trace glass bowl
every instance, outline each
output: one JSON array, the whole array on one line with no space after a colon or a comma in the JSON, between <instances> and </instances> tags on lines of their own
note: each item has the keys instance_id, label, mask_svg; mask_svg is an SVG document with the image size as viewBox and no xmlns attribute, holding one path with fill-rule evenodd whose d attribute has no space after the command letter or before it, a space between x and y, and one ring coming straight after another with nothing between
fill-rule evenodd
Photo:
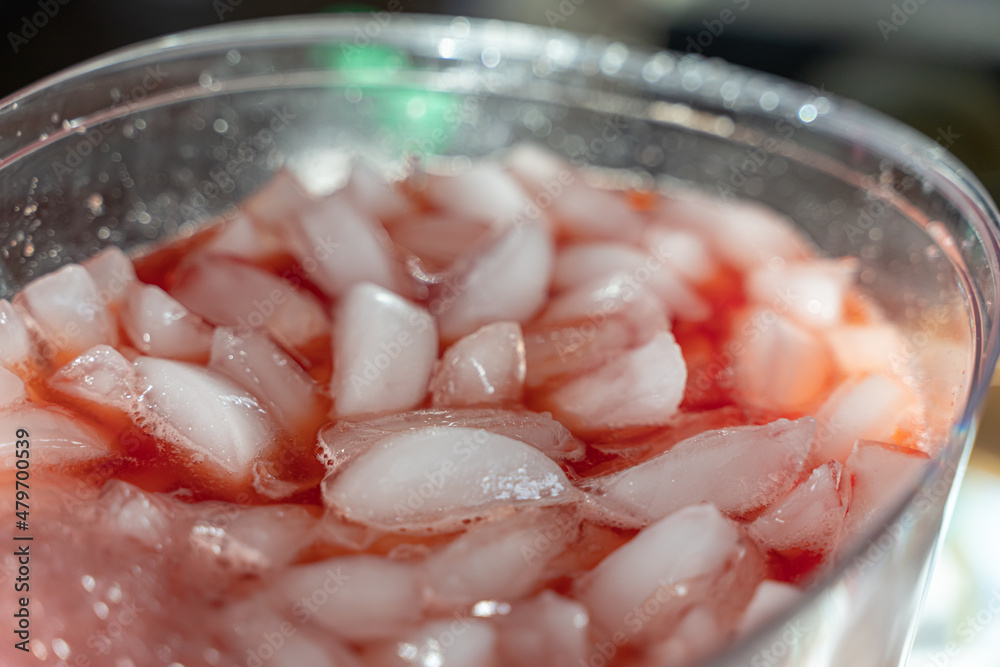
<instances>
[{"instance_id":1,"label":"glass bowl","mask_svg":"<svg viewBox=\"0 0 1000 667\"><path fill-rule=\"evenodd\" d=\"M918 382L936 408L932 430L941 441L941 454L887 521L858 544L788 613L705 661L713 665L888 666L903 660L946 516L972 443L977 415L997 357L998 212L976 179L941 146L895 121L827 93L714 60L668 52L651 53L608 41L511 23L379 13L233 24L170 36L118 51L61 72L0 101L0 297L9 297L29 280L66 262L81 260L111 244L136 252L153 243L190 235L207 221L233 215L239 202L285 165L318 191L340 184L357 155L393 174L403 174L414 159L447 171L520 142L537 142L564 156L607 187L698 188L714 195L758 200L794 219L804 233L830 256L857 256L862 285L907 337L907 355L919 362ZM588 664L600 667L606 658L595 651Z\"/></svg>"}]
</instances>

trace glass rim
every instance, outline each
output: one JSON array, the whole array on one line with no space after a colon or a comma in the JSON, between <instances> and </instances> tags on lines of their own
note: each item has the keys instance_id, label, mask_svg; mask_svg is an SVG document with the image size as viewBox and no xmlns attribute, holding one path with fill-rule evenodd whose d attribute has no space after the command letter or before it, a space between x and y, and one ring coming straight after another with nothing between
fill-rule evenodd
<instances>
[{"instance_id":1,"label":"glass rim","mask_svg":"<svg viewBox=\"0 0 1000 667\"><path fill-rule=\"evenodd\" d=\"M500 20L374 11L362 14L344 13L264 18L193 29L140 42L94 57L41 79L0 100L0 138L7 119L5 115L60 86L84 83L90 75L160 62L167 53L173 60L248 47L306 47L344 43L360 34L369 38L364 44L388 44L438 58L448 58L438 50L442 39L457 39L475 43L479 49L490 46L502 47L504 56L521 61L556 57L562 70L579 72L587 78L640 84L644 93L681 94L710 105L711 113L804 121L812 133L859 144L899 165L916 164L922 176L956 209L975 233L984 253L996 293L1000 295L1000 214L986 190L969 169L936 142L903 123L860 104L822 91L820 96L807 85L699 55L624 44L601 37ZM1000 300L982 304L963 258L948 252L952 265L963 282L972 321L973 367L961 417L950 429L948 441L934 460L939 465L956 440L975 432L975 420L989 386L1000 348ZM968 445L953 469L940 465L928 466L919 484L901 499L882 526L856 538L850 549L841 554L833 567L811 582L799 601L746 636L703 658L705 666L757 645L846 575L855 559L902 518L922 489L954 471L960 475L968 454ZM740 76L781 89L782 97L772 109L750 106L751 98L731 107L720 106L718 93L706 96L656 77L656 69L683 75ZM0 157L0 171L41 139L24 137L23 145ZM951 482L947 504L952 502L956 485ZM553 44L571 52L553 54ZM377 27L373 36L364 31L374 22ZM381 25L376 19L385 14L392 19ZM612 67L601 64L612 53ZM803 116L807 105L812 106L808 121ZM109 100L107 106L92 113L116 108ZM457 56L453 60L468 62L468 58ZM816 108L819 100L829 108Z\"/></svg>"}]
</instances>

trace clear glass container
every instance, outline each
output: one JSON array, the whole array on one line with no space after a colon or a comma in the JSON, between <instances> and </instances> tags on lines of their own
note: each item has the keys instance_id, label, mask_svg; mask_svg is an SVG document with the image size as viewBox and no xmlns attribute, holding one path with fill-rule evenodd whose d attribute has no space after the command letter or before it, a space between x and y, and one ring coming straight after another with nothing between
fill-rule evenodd
<instances>
[{"instance_id":1,"label":"clear glass container","mask_svg":"<svg viewBox=\"0 0 1000 667\"><path fill-rule=\"evenodd\" d=\"M933 429L942 444L942 454L888 523L867 538L785 615L707 662L713 665L889 666L899 664L908 644L941 529L971 446L978 410L997 358L998 212L975 178L941 147L899 123L820 91L716 61L667 52L636 51L617 43L522 25L383 13L234 24L167 37L110 54L50 77L0 102L0 296L8 297L33 277L114 244L130 250L191 233L213 217L232 215L238 202L287 164L318 190L336 187L357 155L399 175L414 158L448 169L524 141L546 145L610 187L695 187L720 196L758 200L791 217L817 245L832 256L857 256L863 285L904 333L920 371L915 378L936 407Z\"/></svg>"}]
</instances>

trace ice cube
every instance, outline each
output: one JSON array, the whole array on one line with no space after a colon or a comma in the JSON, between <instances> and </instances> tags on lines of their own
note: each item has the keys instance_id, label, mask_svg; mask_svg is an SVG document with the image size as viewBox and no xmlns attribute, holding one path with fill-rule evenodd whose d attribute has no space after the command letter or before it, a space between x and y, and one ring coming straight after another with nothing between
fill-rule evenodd
<instances>
[{"instance_id":1,"label":"ice cube","mask_svg":"<svg viewBox=\"0 0 1000 667\"><path fill-rule=\"evenodd\" d=\"M391 183L387 181L371 167L362 162L354 165L348 182L346 186L346 191L359 210L385 222L391 219L412 214L415 209L415 205Z\"/></svg>"},{"instance_id":2,"label":"ice cube","mask_svg":"<svg viewBox=\"0 0 1000 667\"><path fill-rule=\"evenodd\" d=\"M776 502L799 481L815 433L815 419L805 417L794 421L780 419L764 426L744 426L705 432L678 443L662 454L621 472L594 479L587 485L603 507L640 525L648 524L693 503L710 502L731 517L746 517Z\"/></svg>"},{"instance_id":3,"label":"ice cube","mask_svg":"<svg viewBox=\"0 0 1000 667\"><path fill-rule=\"evenodd\" d=\"M76 264L70 264L56 271L33 280L15 298L14 303L23 306L38 325L45 340L42 351L43 356L58 363L61 359L71 358L95 345L106 344L113 345L117 343L117 332L113 320L101 298L96 284L86 269Z\"/></svg>"},{"instance_id":4,"label":"ice cube","mask_svg":"<svg viewBox=\"0 0 1000 667\"><path fill-rule=\"evenodd\" d=\"M423 274L444 272L463 256L475 250L479 244L487 240L491 229L487 224L476 223L467 220L447 217L441 214L417 214L406 218L390 228L389 233L394 242L400 247L414 254L421 261L420 269Z\"/></svg>"},{"instance_id":5,"label":"ice cube","mask_svg":"<svg viewBox=\"0 0 1000 667\"><path fill-rule=\"evenodd\" d=\"M830 350L817 333L770 309L758 309L748 314L742 323L733 327L741 333L730 345L736 360L735 369L738 387L745 401L755 407L783 412L802 412L814 407L823 397L834 377L835 369Z\"/></svg>"},{"instance_id":6,"label":"ice cube","mask_svg":"<svg viewBox=\"0 0 1000 667\"><path fill-rule=\"evenodd\" d=\"M0 366L0 411L4 410L10 407L18 404L26 400L26 391L24 383L19 376L2 366Z\"/></svg>"},{"instance_id":7,"label":"ice cube","mask_svg":"<svg viewBox=\"0 0 1000 667\"><path fill-rule=\"evenodd\" d=\"M829 342L838 365L842 372L847 375L864 375L868 373L890 375L906 369L894 367L893 359L904 360L905 343L898 329L887 323L873 322L866 324L846 324L825 329L824 334Z\"/></svg>"},{"instance_id":8,"label":"ice cube","mask_svg":"<svg viewBox=\"0 0 1000 667\"><path fill-rule=\"evenodd\" d=\"M578 461L584 457L585 446L573 437L565 427L545 413L535 413L524 410L509 410L477 408L435 408L394 414L366 421L340 421L320 432L319 440L328 470L335 473L342 466L387 437L412 432L421 429L452 426L483 430L512 438L536 448L555 461Z\"/></svg>"},{"instance_id":9,"label":"ice cube","mask_svg":"<svg viewBox=\"0 0 1000 667\"><path fill-rule=\"evenodd\" d=\"M645 286L636 284L627 274L617 272L589 280L553 298L538 319L538 324L573 324L581 328L600 328L609 319L619 320L637 330L645 332L647 341L653 330L669 330L668 313L652 292ZM588 332L589 336L594 336L594 332Z\"/></svg>"},{"instance_id":10,"label":"ice cube","mask_svg":"<svg viewBox=\"0 0 1000 667\"><path fill-rule=\"evenodd\" d=\"M758 269L747 275L746 286L748 295L762 305L780 312L785 312L807 325L820 328L838 325L843 321L846 293L852 282L857 268L856 258L814 259L806 261L780 264Z\"/></svg>"},{"instance_id":11,"label":"ice cube","mask_svg":"<svg viewBox=\"0 0 1000 667\"><path fill-rule=\"evenodd\" d=\"M622 636L628 640L665 638L684 613L698 604L720 613L742 608L749 599L763 571L760 556L734 523L726 519L712 505L702 504L687 507L665 517L641 531L634 538L607 557L593 570L579 579L576 585L577 596L587 608L593 621L607 634Z\"/></svg>"},{"instance_id":12,"label":"ice cube","mask_svg":"<svg viewBox=\"0 0 1000 667\"><path fill-rule=\"evenodd\" d=\"M274 275L256 267L229 258L211 257L193 263L180 272L171 294L186 307L216 325L235 327L240 334L262 329L270 334L280 344L289 349L300 349L319 338L329 335L330 322L323 306L313 295Z\"/></svg>"},{"instance_id":13,"label":"ice cube","mask_svg":"<svg viewBox=\"0 0 1000 667\"><path fill-rule=\"evenodd\" d=\"M271 587L274 597L300 623L305 622L330 632L347 641L369 641L396 637L420 621L423 612L422 585L415 566L369 555L359 555L334 558L286 569Z\"/></svg>"},{"instance_id":14,"label":"ice cube","mask_svg":"<svg viewBox=\"0 0 1000 667\"><path fill-rule=\"evenodd\" d=\"M633 289L623 277L617 274L591 284L585 285L555 298L536 321L525 328L525 349L527 365L526 384L529 388L537 388L557 379L566 379L597 368L627 351L647 344L657 332L668 331L670 327L660 300L644 287Z\"/></svg>"},{"instance_id":15,"label":"ice cube","mask_svg":"<svg viewBox=\"0 0 1000 667\"><path fill-rule=\"evenodd\" d=\"M677 275L667 262L667 257L657 249L647 254L628 244L607 242L576 243L565 247L558 253L553 276L553 288L558 291L564 291L616 274L623 275L633 290L642 285L648 288L662 300L669 313L686 320L697 321L707 318L710 314L710 308L686 282Z\"/></svg>"},{"instance_id":16,"label":"ice cube","mask_svg":"<svg viewBox=\"0 0 1000 667\"><path fill-rule=\"evenodd\" d=\"M432 292L429 311L437 317L441 335L447 341L452 341L495 321L525 322L540 310L547 296L553 263L553 243L547 232L538 223L513 227L501 235L480 254L464 258L455 268L455 276L446 281Z\"/></svg>"},{"instance_id":17,"label":"ice cube","mask_svg":"<svg viewBox=\"0 0 1000 667\"><path fill-rule=\"evenodd\" d=\"M558 194L549 192L551 201L549 212L559 236L575 240L618 240L634 243L641 237L643 222L638 213L631 208L620 193L594 188L577 176L568 184L563 186ZM538 194L536 200L543 196Z\"/></svg>"},{"instance_id":18,"label":"ice cube","mask_svg":"<svg viewBox=\"0 0 1000 667\"><path fill-rule=\"evenodd\" d=\"M338 309L334 354L334 374L331 384L331 393L335 398L335 414L342 418L389 411L411 409L423 402L438 351L437 330L433 318L422 308L374 284L360 283L352 288L344 297Z\"/></svg>"},{"instance_id":19,"label":"ice cube","mask_svg":"<svg viewBox=\"0 0 1000 667\"><path fill-rule=\"evenodd\" d=\"M716 256L734 267L746 271L767 266L776 258L787 261L799 260L814 254L791 220L758 203L742 200L723 202L700 195L686 195L665 201L657 213L659 219L670 225L682 227L707 238Z\"/></svg>"},{"instance_id":20,"label":"ice cube","mask_svg":"<svg viewBox=\"0 0 1000 667\"><path fill-rule=\"evenodd\" d=\"M12 370L24 370L30 365L32 351L32 343L29 330L22 316L10 302L4 299L0 299L0 365Z\"/></svg>"},{"instance_id":21,"label":"ice cube","mask_svg":"<svg viewBox=\"0 0 1000 667\"><path fill-rule=\"evenodd\" d=\"M495 630L488 622L459 616L458 618L430 621L405 634L398 640L373 647L365 652L365 664L369 667L411 667L415 666L454 667L497 667L496 656L497 635Z\"/></svg>"},{"instance_id":22,"label":"ice cube","mask_svg":"<svg viewBox=\"0 0 1000 667\"><path fill-rule=\"evenodd\" d=\"M346 192L341 191L325 198L315 205L303 211L299 217L292 246L294 254L310 279L322 288L331 297L341 296L357 283L369 282L399 293L404 292L406 287L402 280L402 270L394 258L390 240L385 230L378 221L359 211Z\"/></svg>"},{"instance_id":23,"label":"ice cube","mask_svg":"<svg viewBox=\"0 0 1000 667\"><path fill-rule=\"evenodd\" d=\"M231 504L208 502L194 506L195 516L187 533L187 541L199 556L191 567L202 571L191 576L208 576L225 579L249 575L259 576L267 572L275 572L293 563L300 552L308 545L317 520L304 506L292 505L248 506L235 511Z\"/></svg>"},{"instance_id":24,"label":"ice cube","mask_svg":"<svg viewBox=\"0 0 1000 667\"><path fill-rule=\"evenodd\" d=\"M759 584L740 621L737 632L740 637L744 637L771 620L776 616L783 613L802 598L803 593L801 589L791 584L766 579Z\"/></svg>"},{"instance_id":25,"label":"ice cube","mask_svg":"<svg viewBox=\"0 0 1000 667\"><path fill-rule=\"evenodd\" d=\"M461 535L440 551L429 557L424 565L435 608L463 610L481 600L513 601L535 592L543 582L543 573L548 563L558 556L577 537L580 520L572 509L521 510L510 517L486 522Z\"/></svg>"},{"instance_id":26,"label":"ice cube","mask_svg":"<svg viewBox=\"0 0 1000 667\"><path fill-rule=\"evenodd\" d=\"M503 405L519 401L522 393L526 370L525 346L520 325L510 322L498 322L483 327L471 334L462 338L447 349L437 367L430 384L433 404L439 406Z\"/></svg>"},{"instance_id":27,"label":"ice cube","mask_svg":"<svg viewBox=\"0 0 1000 667\"><path fill-rule=\"evenodd\" d=\"M283 169L273 175L269 180L242 203L241 209L247 215L260 227L278 238L285 236L292 225L295 217L298 213L315 205L316 201L303 187L299 181L290 171Z\"/></svg>"},{"instance_id":28,"label":"ice cube","mask_svg":"<svg viewBox=\"0 0 1000 667\"><path fill-rule=\"evenodd\" d=\"M552 190L557 182L565 186L579 178L579 174L575 172L565 160L550 150L534 143L519 143L507 151L503 159L504 165L529 193L536 195L546 190L546 183Z\"/></svg>"},{"instance_id":29,"label":"ice cube","mask_svg":"<svg viewBox=\"0 0 1000 667\"><path fill-rule=\"evenodd\" d=\"M220 612L213 628L215 636L225 638L226 648L232 647L232 657L227 650L223 655L230 659L225 663L217 659L219 650L207 653L217 664L230 664L248 667L354 667L363 667L361 662L347 646L324 630L302 625L297 616L293 622L285 618L267 598L265 593L228 603ZM215 647L222 648L222 644L216 640Z\"/></svg>"},{"instance_id":30,"label":"ice cube","mask_svg":"<svg viewBox=\"0 0 1000 667\"><path fill-rule=\"evenodd\" d=\"M123 328L136 349L145 354L153 356L202 363L208 360L212 337L212 329L198 316L189 312L186 308L160 288L153 285L137 285L130 290L126 298L121 318Z\"/></svg>"},{"instance_id":31,"label":"ice cube","mask_svg":"<svg viewBox=\"0 0 1000 667\"><path fill-rule=\"evenodd\" d=\"M240 336L234 328L219 327L214 332L209 367L228 377L258 398L272 417L292 434L307 433L310 437L319 424L326 419L325 404L318 385L293 359L265 336L251 332Z\"/></svg>"},{"instance_id":32,"label":"ice cube","mask_svg":"<svg viewBox=\"0 0 1000 667\"><path fill-rule=\"evenodd\" d=\"M499 510L523 506L542 506L562 504L576 500L578 494L558 465L536 448L506 436L468 427L430 427L386 437L335 473L328 475L322 484L325 503L348 519L388 530L449 532L470 521L486 517Z\"/></svg>"},{"instance_id":33,"label":"ice cube","mask_svg":"<svg viewBox=\"0 0 1000 667\"><path fill-rule=\"evenodd\" d=\"M189 465L196 470L209 470L225 478L236 480L249 477L251 465L275 439L275 427L257 400L229 379L202 367L181 362L141 356L134 364L142 414L140 425L183 452Z\"/></svg>"},{"instance_id":34,"label":"ice cube","mask_svg":"<svg viewBox=\"0 0 1000 667\"><path fill-rule=\"evenodd\" d=\"M238 212L231 218L222 222L216 234L203 246L197 251L213 255L225 256L250 261L260 261L279 253L282 248L277 238L259 228L245 212Z\"/></svg>"},{"instance_id":35,"label":"ice cube","mask_svg":"<svg viewBox=\"0 0 1000 667\"><path fill-rule=\"evenodd\" d=\"M54 471L34 469L38 461L33 461L31 485L30 550L32 573L45 572L45 577L32 576L30 583L32 637L29 645L35 652L22 654L12 650L4 659L5 666L52 663L107 665L161 665L163 656L197 665L199 651L207 647L205 615L176 611L204 603L168 579L176 560L167 565L165 555L147 544L145 532L140 540L119 532L119 518L130 528L137 527L126 518L117 516L118 505L105 504L109 498L92 487L94 477L100 478L105 465L96 466L90 473L63 477ZM18 565L12 548L8 559L0 555L0 572L16 572ZM11 595L0 600L0 612L12 614L17 604ZM32 459L39 453L32 442ZM23 655L25 660L17 660L14 653Z\"/></svg>"},{"instance_id":36,"label":"ice cube","mask_svg":"<svg viewBox=\"0 0 1000 667\"><path fill-rule=\"evenodd\" d=\"M550 590L546 590L533 598L513 605L510 614L496 617L496 625L500 629L498 651L504 664L509 665L559 667L576 667L587 664L586 660L589 641L588 634L589 616L585 608L579 602L562 596Z\"/></svg>"},{"instance_id":37,"label":"ice cube","mask_svg":"<svg viewBox=\"0 0 1000 667\"><path fill-rule=\"evenodd\" d=\"M68 467L72 465L109 457L116 452L111 439L70 411L58 406L40 407L30 403L12 406L2 413L3 421L11 426L0 433L0 468L13 471L21 457L16 454L25 447L17 447L17 442L29 441L31 467L38 468Z\"/></svg>"},{"instance_id":38,"label":"ice cube","mask_svg":"<svg viewBox=\"0 0 1000 667\"><path fill-rule=\"evenodd\" d=\"M172 501L161 495L146 492L133 485L113 478L107 482L101 491L98 506L102 509L106 523L103 527L112 530L115 540L133 540L149 549L160 551L171 546L173 537L172 529L179 516L187 516L188 506Z\"/></svg>"},{"instance_id":39,"label":"ice cube","mask_svg":"<svg viewBox=\"0 0 1000 667\"><path fill-rule=\"evenodd\" d=\"M63 367L49 378L48 383L51 388L60 393L95 405L108 407L121 412L130 412L137 409L136 401L138 397L135 370L131 362L115 349L106 345L98 345L87 351Z\"/></svg>"},{"instance_id":40,"label":"ice cube","mask_svg":"<svg viewBox=\"0 0 1000 667\"><path fill-rule=\"evenodd\" d=\"M917 400L911 390L895 379L881 374L869 374L847 378L830 395L816 413L817 424L816 447L810 464L815 465L831 460L845 462L856 441L860 439L891 441L899 427L906 424L909 410Z\"/></svg>"},{"instance_id":41,"label":"ice cube","mask_svg":"<svg viewBox=\"0 0 1000 667\"><path fill-rule=\"evenodd\" d=\"M689 230L674 228L661 223L653 222L644 229L641 241L643 246L651 253L655 253L665 261L666 265L684 279L695 285L708 281L718 270L717 261L713 256L705 240L697 234Z\"/></svg>"},{"instance_id":42,"label":"ice cube","mask_svg":"<svg viewBox=\"0 0 1000 667\"><path fill-rule=\"evenodd\" d=\"M596 449L628 461L632 465L652 458L670 449L676 444L707 431L762 423L756 420L762 416L754 411L749 411L733 405L712 410L680 411L671 418L667 424L654 430L643 429L636 435L630 437L615 433L609 438L603 438L592 444Z\"/></svg>"},{"instance_id":43,"label":"ice cube","mask_svg":"<svg viewBox=\"0 0 1000 667\"><path fill-rule=\"evenodd\" d=\"M852 486L852 499L845 523L845 533L851 536L860 536L889 518L889 513L895 510L907 493L915 489L927 471L930 461L926 453L881 442L859 440L854 446L846 461L845 478Z\"/></svg>"},{"instance_id":44,"label":"ice cube","mask_svg":"<svg viewBox=\"0 0 1000 667\"><path fill-rule=\"evenodd\" d=\"M664 424L676 413L683 396L686 379L686 368L682 354L671 333L661 331L654 334L650 341L641 347L627 351L598 368L559 387L548 399L555 417L576 432L585 433L636 426L652 426Z\"/></svg>"},{"instance_id":45,"label":"ice cube","mask_svg":"<svg viewBox=\"0 0 1000 667\"><path fill-rule=\"evenodd\" d=\"M844 518L851 501L851 488L850 479L842 476L843 467L838 461L831 461L815 469L808 478L795 487L785 498L775 503L749 525L748 532L762 549L780 552L794 550L830 556L838 543L843 531Z\"/></svg>"},{"instance_id":46,"label":"ice cube","mask_svg":"<svg viewBox=\"0 0 1000 667\"><path fill-rule=\"evenodd\" d=\"M665 641L653 645L647 652L647 661L644 666L652 667L656 665L679 664L687 665L694 664L698 659L714 651L728 640L727 628L720 627L720 623L710 609L702 606L694 606L677 624L673 635Z\"/></svg>"},{"instance_id":47,"label":"ice cube","mask_svg":"<svg viewBox=\"0 0 1000 667\"><path fill-rule=\"evenodd\" d=\"M109 246L97 254L84 261L82 265L91 276L96 286L100 301L112 309L119 309L129 289L138 282L132 262L122 250L115 246Z\"/></svg>"},{"instance_id":48,"label":"ice cube","mask_svg":"<svg viewBox=\"0 0 1000 667\"><path fill-rule=\"evenodd\" d=\"M525 191L511 175L495 164L481 162L458 174L446 176L428 175L424 194L430 203L449 215L472 222L481 221L497 226L511 225L515 218L525 216L530 202Z\"/></svg>"}]
</instances>

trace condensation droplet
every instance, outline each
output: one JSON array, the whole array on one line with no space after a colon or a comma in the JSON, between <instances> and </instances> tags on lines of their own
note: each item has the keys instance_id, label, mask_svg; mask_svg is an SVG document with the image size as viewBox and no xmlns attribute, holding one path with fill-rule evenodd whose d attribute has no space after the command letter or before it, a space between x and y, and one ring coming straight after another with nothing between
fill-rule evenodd
<instances>
[{"instance_id":1,"label":"condensation droplet","mask_svg":"<svg viewBox=\"0 0 1000 667\"><path fill-rule=\"evenodd\" d=\"M65 660L70 656L70 648L66 641L61 638L56 638L52 640L52 645L53 651L60 659Z\"/></svg>"},{"instance_id":2,"label":"condensation droplet","mask_svg":"<svg viewBox=\"0 0 1000 667\"><path fill-rule=\"evenodd\" d=\"M95 215L100 215L103 211L103 196L98 193L93 193L85 200L85 204L90 212Z\"/></svg>"}]
</instances>

